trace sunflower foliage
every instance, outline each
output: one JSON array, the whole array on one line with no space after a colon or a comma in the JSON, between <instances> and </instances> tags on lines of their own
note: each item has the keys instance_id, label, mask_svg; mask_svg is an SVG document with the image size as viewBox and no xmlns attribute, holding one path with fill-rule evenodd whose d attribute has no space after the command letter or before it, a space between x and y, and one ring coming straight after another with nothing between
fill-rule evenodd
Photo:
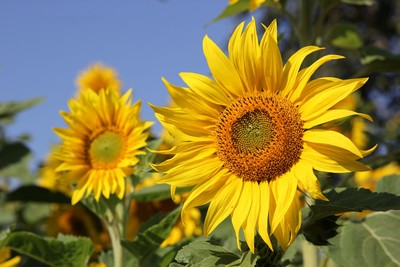
<instances>
[{"instance_id":1,"label":"sunflower foliage","mask_svg":"<svg viewBox=\"0 0 400 267\"><path fill-rule=\"evenodd\" d=\"M186 72L179 74L186 86L181 87L162 79L171 97L171 105L164 107L150 105L164 129L159 133L154 133L149 122L140 117L142 102L129 90L123 91L122 82L113 68L97 63L80 73L76 80L77 94L68 101L69 110L60 112L67 126L53 129L61 141L52 146L48 156L34 171L30 167L29 134L11 138L7 131L18 115L40 103L41 99L0 103L0 266L106 266L110 267L135 266L203 267L212 266L308 266L400 266L400 139L398 129L400 118L398 108L400 80L400 58L392 44L397 41L398 29L388 25L397 18L385 11L399 7L389 1L359 0L226 0L226 8L207 26L232 17L235 25L225 48L220 48L208 35L203 38L203 50L211 72L206 75ZM384 112L377 99L386 98ZM389 23L381 24L379 20L386 17Z\"/></svg>"}]
</instances>

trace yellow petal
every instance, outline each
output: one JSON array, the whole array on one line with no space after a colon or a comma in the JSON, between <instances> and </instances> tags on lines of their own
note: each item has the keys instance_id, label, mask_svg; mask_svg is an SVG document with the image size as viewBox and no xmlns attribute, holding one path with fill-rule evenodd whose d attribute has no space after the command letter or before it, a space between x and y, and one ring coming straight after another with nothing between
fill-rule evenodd
<instances>
[{"instance_id":1,"label":"yellow petal","mask_svg":"<svg viewBox=\"0 0 400 267\"><path fill-rule=\"evenodd\" d=\"M299 111L301 115L302 121L307 121L315 118L321 115L330 108L361 87L368 79L348 79L350 80L345 80L327 83L319 88L320 90L314 94L309 94L307 98L302 101L302 105L300 105Z\"/></svg>"},{"instance_id":2,"label":"yellow petal","mask_svg":"<svg viewBox=\"0 0 400 267\"><path fill-rule=\"evenodd\" d=\"M362 153L349 138L338 132L329 130L311 129L312 130L305 131L303 137L304 142L313 143L338 147L344 150L346 150L356 155L360 158L362 158Z\"/></svg>"},{"instance_id":3,"label":"yellow petal","mask_svg":"<svg viewBox=\"0 0 400 267\"><path fill-rule=\"evenodd\" d=\"M280 177L270 181L270 188L276 204L275 211L272 218L271 225L271 231L273 232L281 221L284 216L289 208L294 197L297 189L297 180L293 174L289 171Z\"/></svg>"},{"instance_id":4,"label":"yellow petal","mask_svg":"<svg viewBox=\"0 0 400 267\"><path fill-rule=\"evenodd\" d=\"M290 57L284 67L283 72L283 82L281 85L280 89L282 96L287 96L291 91L296 90L295 85L296 87L295 81L296 83L298 73L301 66L306 56L316 51L323 49L323 48L318 47L314 46L306 46L297 51L297 52Z\"/></svg>"},{"instance_id":5,"label":"yellow petal","mask_svg":"<svg viewBox=\"0 0 400 267\"><path fill-rule=\"evenodd\" d=\"M222 88L217 85L215 81L211 80L209 77L202 75L194 73L180 73L180 76L185 83L196 93L205 99L217 105L221 105L225 106L229 105L230 101L231 101L226 93ZM218 106L213 106L216 108L222 110L222 107L218 108Z\"/></svg>"},{"instance_id":6,"label":"yellow petal","mask_svg":"<svg viewBox=\"0 0 400 267\"><path fill-rule=\"evenodd\" d=\"M269 237L268 226L268 220L270 209L270 191L268 182L262 182L259 184L260 198L260 212L258 220L258 231L260 235L264 241L269 247L273 252L273 247L271 241Z\"/></svg>"},{"instance_id":7,"label":"yellow petal","mask_svg":"<svg viewBox=\"0 0 400 267\"><path fill-rule=\"evenodd\" d=\"M235 207L240 195L241 190L242 186L242 179L232 176L227 181L225 185L221 189L215 196L211 202L209 206L205 220L204 227L204 233L207 237L226 217L230 215Z\"/></svg>"},{"instance_id":8,"label":"yellow petal","mask_svg":"<svg viewBox=\"0 0 400 267\"><path fill-rule=\"evenodd\" d=\"M207 36L203 40L203 50L209 66L211 72L213 76L217 83L221 86L227 91L233 92L236 96L244 95L245 92L240 77L232 63L214 42Z\"/></svg>"},{"instance_id":9,"label":"yellow petal","mask_svg":"<svg viewBox=\"0 0 400 267\"><path fill-rule=\"evenodd\" d=\"M260 64L261 72L263 75L261 82L263 89L272 92L276 92L279 90L282 79L282 60L280 51L276 41L270 33L266 32L263 37L260 45L263 52L261 55L261 60Z\"/></svg>"},{"instance_id":10,"label":"yellow petal","mask_svg":"<svg viewBox=\"0 0 400 267\"><path fill-rule=\"evenodd\" d=\"M356 160L356 156L344 150L330 146L325 146L317 144L304 143L304 148L300 158L307 161L317 170L325 172L330 172L343 173L355 171L366 171L370 170L368 167L361 163Z\"/></svg>"},{"instance_id":11,"label":"yellow petal","mask_svg":"<svg viewBox=\"0 0 400 267\"><path fill-rule=\"evenodd\" d=\"M307 121L304 122L304 127L305 129L309 129L315 126L316 126L329 122L336 120L345 118L350 116L354 116L354 115L362 117L368 120L372 121L372 119L369 115L361 113L358 113L350 110L340 109L335 109L331 110L328 110L323 114L311 120Z\"/></svg>"},{"instance_id":12,"label":"yellow petal","mask_svg":"<svg viewBox=\"0 0 400 267\"><path fill-rule=\"evenodd\" d=\"M318 180L313 171L312 165L306 161L300 161L295 165L293 167L293 172L295 176L298 180L298 187L299 187L301 191L305 192L306 191L310 194L312 198L316 199L327 200L325 201L329 200L322 194L319 180Z\"/></svg>"},{"instance_id":13,"label":"yellow petal","mask_svg":"<svg viewBox=\"0 0 400 267\"><path fill-rule=\"evenodd\" d=\"M316 70L322 65L332 60L345 58L343 56L335 55L327 55L315 61L311 66L310 66L300 71L297 76L296 87L296 89L291 91L288 96L291 101L293 102L300 97L301 94L306 85Z\"/></svg>"},{"instance_id":14,"label":"yellow petal","mask_svg":"<svg viewBox=\"0 0 400 267\"><path fill-rule=\"evenodd\" d=\"M256 225L258 221L260 210L260 191L258 187L258 182L248 182L250 185L252 194L250 195L249 196L251 202L251 206L247 217L243 226L243 229L246 241L248 245L251 252L254 253L254 239L256 227Z\"/></svg>"},{"instance_id":15,"label":"yellow petal","mask_svg":"<svg viewBox=\"0 0 400 267\"><path fill-rule=\"evenodd\" d=\"M244 182L243 185L242 189L240 192L240 198L232 214L232 222L236 237L237 243L238 248L240 249L239 234L240 229L245 221L249 213L251 205L252 190L251 183L247 182Z\"/></svg>"}]
</instances>

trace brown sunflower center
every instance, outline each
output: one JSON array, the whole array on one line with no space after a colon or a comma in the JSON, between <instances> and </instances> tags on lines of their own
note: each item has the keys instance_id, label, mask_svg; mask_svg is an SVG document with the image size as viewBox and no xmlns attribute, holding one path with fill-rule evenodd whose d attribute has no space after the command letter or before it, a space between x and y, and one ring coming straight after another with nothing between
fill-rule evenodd
<instances>
[{"instance_id":1,"label":"brown sunflower center","mask_svg":"<svg viewBox=\"0 0 400 267\"><path fill-rule=\"evenodd\" d=\"M289 171L294 164L299 160L303 146L303 123L296 107L286 99L279 96L263 92L257 94L240 97L231 103L221 114L215 132L215 139L218 157L224 162L224 166L239 177L247 181L264 181L276 178Z\"/></svg>"},{"instance_id":2,"label":"brown sunflower center","mask_svg":"<svg viewBox=\"0 0 400 267\"><path fill-rule=\"evenodd\" d=\"M115 167L115 165L120 159L125 149L125 145L124 138L120 135L112 131L105 131L97 136L91 141L89 149L89 153L91 164L94 168L106 168Z\"/></svg>"}]
</instances>

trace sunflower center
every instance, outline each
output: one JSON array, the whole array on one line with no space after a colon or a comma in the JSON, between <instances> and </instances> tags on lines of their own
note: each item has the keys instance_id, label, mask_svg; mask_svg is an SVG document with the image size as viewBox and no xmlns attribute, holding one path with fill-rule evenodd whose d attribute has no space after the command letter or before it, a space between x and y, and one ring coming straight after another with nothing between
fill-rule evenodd
<instances>
[{"instance_id":1,"label":"sunflower center","mask_svg":"<svg viewBox=\"0 0 400 267\"><path fill-rule=\"evenodd\" d=\"M268 145L274 134L273 129L273 125L271 119L266 112L264 112L261 110L254 110L253 112L249 112L244 115L232 124L232 133L231 135L233 143L239 153L247 154L255 152L260 149Z\"/></svg>"},{"instance_id":2,"label":"sunflower center","mask_svg":"<svg viewBox=\"0 0 400 267\"><path fill-rule=\"evenodd\" d=\"M91 163L94 168L103 168L114 167L115 163L118 162L125 149L125 143L123 137L117 133L110 131L105 131L95 137L93 141L90 144L89 152Z\"/></svg>"},{"instance_id":3,"label":"sunflower center","mask_svg":"<svg viewBox=\"0 0 400 267\"><path fill-rule=\"evenodd\" d=\"M232 102L221 114L216 127L215 136L218 157L224 162L224 166L239 177L247 181L256 181L260 182L277 178L290 170L293 165L299 161L303 146L303 123L296 107L289 101L282 97L264 92L260 92L255 94L241 97Z\"/></svg>"}]
</instances>

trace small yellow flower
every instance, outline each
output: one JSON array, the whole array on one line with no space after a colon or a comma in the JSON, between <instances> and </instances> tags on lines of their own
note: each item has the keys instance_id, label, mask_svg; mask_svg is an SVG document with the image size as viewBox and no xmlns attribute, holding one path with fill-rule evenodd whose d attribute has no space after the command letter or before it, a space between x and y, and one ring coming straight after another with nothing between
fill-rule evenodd
<instances>
[{"instance_id":1,"label":"small yellow flower","mask_svg":"<svg viewBox=\"0 0 400 267\"><path fill-rule=\"evenodd\" d=\"M149 134L147 130L153 124L149 122L144 122L139 119L140 101L132 105L131 89L121 97L110 89L104 89L97 94L91 90L84 91L79 100L71 99L69 103L70 113L62 111L61 114L70 128L55 128L54 130L62 140L60 149L62 153L57 153L58 159L63 162L56 169L62 179L75 186L72 195L72 204L76 204L84 195L88 197L92 191L96 200L102 195L106 198L115 193L119 199L125 195L125 177L132 174L135 166L139 161L137 156L146 153L141 149L147 144L146 140Z\"/></svg>"},{"instance_id":2,"label":"small yellow flower","mask_svg":"<svg viewBox=\"0 0 400 267\"><path fill-rule=\"evenodd\" d=\"M265 32L259 42L254 18L245 28L242 22L234 32L228 43L228 57L207 35L203 41L203 48L213 79L194 73L180 73L187 87L176 86L163 79L176 107L153 107L157 118L168 132L176 138L176 146L160 154L171 154L171 158L153 166L156 171L166 174L158 182L170 184L173 195L176 187L193 187L182 208L182 215L194 207L209 203L204 226L205 235L209 234L230 215L239 248L239 233L241 228L250 250L254 252L254 236L258 233L269 247L273 249L270 236L274 235L281 247L285 249L295 240L301 224L301 207L297 192L307 192L313 198L326 200L320 189L320 184L313 170L341 173L370 170L358 160L374 150L362 151L348 137L323 126L328 122L355 115L370 119L368 115L344 109L332 109L332 107L358 89L366 82L366 78L345 80L329 77L310 80L314 73L323 63L344 57L336 55L324 56L306 68L300 69L306 56L323 48L313 46L305 47L293 54L284 65L277 42L277 25L275 20L268 28L264 26Z\"/></svg>"},{"instance_id":3,"label":"small yellow flower","mask_svg":"<svg viewBox=\"0 0 400 267\"><path fill-rule=\"evenodd\" d=\"M83 91L90 89L98 93L101 89L105 89L109 88L119 94L121 90L121 82L118 77L117 72L113 68L106 66L101 63L95 63L87 69L81 72L77 78L76 83L80 94L82 90Z\"/></svg>"},{"instance_id":4,"label":"small yellow flower","mask_svg":"<svg viewBox=\"0 0 400 267\"><path fill-rule=\"evenodd\" d=\"M0 248L0 267L17 267L21 260L21 257L19 256L14 257L10 259L11 255L11 251L9 248L6 247Z\"/></svg>"}]
</instances>

